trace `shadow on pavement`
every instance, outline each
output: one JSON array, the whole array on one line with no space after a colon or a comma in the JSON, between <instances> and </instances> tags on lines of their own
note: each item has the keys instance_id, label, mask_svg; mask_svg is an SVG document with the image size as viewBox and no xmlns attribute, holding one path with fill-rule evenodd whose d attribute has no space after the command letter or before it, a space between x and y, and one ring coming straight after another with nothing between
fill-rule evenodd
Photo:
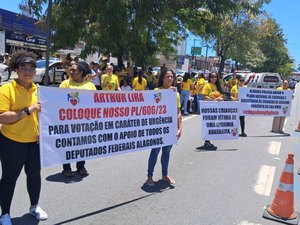
<instances>
[{"instance_id":1,"label":"shadow on pavement","mask_svg":"<svg viewBox=\"0 0 300 225\"><path fill-rule=\"evenodd\" d=\"M84 177L81 176L75 172L74 173L74 177L69 177L71 178L63 176L62 173L52 174L54 175L49 175L46 179L47 181L54 182L60 182L68 184L82 181Z\"/></svg>"},{"instance_id":2,"label":"shadow on pavement","mask_svg":"<svg viewBox=\"0 0 300 225\"><path fill-rule=\"evenodd\" d=\"M35 225L39 224L39 222L36 218L29 214L25 214L21 217L19 217L11 218L12 224L17 225L22 225L26 224Z\"/></svg>"},{"instance_id":3,"label":"shadow on pavement","mask_svg":"<svg viewBox=\"0 0 300 225\"><path fill-rule=\"evenodd\" d=\"M119 207L124 206L131 203L138 201L151 196L157 193L152 193L135 199L134 199L112 206L99 210L89 213L83 215L67 220L56 223L54 225L68 224L68 223L72 224L72 222L78 220L83 219L87 217L102 213Z\"/></svg>"},{"instance_id":4,"label":"shadow on pavement","mask_svg":"<svg viewBox=\"0 0 300 225\"><path fill-rule=\"evenodd\" d=\"M220 148L216 149L205 149L198 147L197 147L195 151L196 152L210 152L225 151L235 151L239 150L235 148L229 149L224 149Z\"/></svg>"},{"instance_id":5,"label":"shadow on pavement","mask_svg":"<svg viewBox=\"0 0 300 225\"><path fill-rule=\"evenodd\" d=\"M160 193L167 190L174 189L176 188L172 185L162 180L157 180L159 181L154 182L155 184L154 186L150 186L145 183L143 185L141 188L143 191L150 193Z\"/></svg>"}]
</instances>

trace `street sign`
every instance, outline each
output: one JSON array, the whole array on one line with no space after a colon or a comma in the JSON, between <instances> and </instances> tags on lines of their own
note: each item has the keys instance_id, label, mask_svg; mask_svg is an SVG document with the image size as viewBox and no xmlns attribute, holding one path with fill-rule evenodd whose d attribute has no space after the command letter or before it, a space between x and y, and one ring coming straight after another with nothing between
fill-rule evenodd
<instances>
[{"instance_id":1,"label":"street sign","mask_svg":"<svg viewBox=\"0 0 300 225\"><path fill-rule=\"evenodd\" d=\"M191 55L201 55L201 49L202 51L201 47L191 47Z\"/></svg>"}]
</instances>

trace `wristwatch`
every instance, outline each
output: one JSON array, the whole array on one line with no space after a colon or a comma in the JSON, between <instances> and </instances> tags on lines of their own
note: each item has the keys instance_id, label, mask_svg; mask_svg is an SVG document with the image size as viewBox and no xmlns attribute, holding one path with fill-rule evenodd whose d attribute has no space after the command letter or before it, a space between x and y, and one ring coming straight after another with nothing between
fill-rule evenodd
<instances>
[{"instance_id":1,"label":"wristwatch","mask_svg":"<svg viewBox=\"0 0 300 225\"><path fill-rule=\"evenodd\" d=\"M30 115L30 111L29 111L28 107L26 107L22 110L29 116Z\"/></svg>"}]
</instances>

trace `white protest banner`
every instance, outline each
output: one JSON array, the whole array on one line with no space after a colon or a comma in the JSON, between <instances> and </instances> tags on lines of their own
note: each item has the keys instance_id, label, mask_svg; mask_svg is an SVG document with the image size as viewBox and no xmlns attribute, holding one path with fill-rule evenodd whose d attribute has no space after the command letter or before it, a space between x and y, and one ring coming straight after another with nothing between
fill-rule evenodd
<instances>
[{"instance_id":1,"label":"white protest banner","mask_svg":"<svg viewBox=\"0 0 300 225\"><path fill-rule=\"evenodd\" d=\"M247 88L243 87L239 89L238 97L241 103L240 110L240 115L249 116L283 116L285 117L290 115L290 111L291 107L293 91L291 90L264 89L256 88Z\"/></svg>"},{"instance_id":2,"label":"white protest banner","mask_svg":"<svg viewBox=\"0 0 300 225\"><path fill-rule=\"evenodd\" d=\"M215 101L201 101L200 108L201 115L202 139L207 140L219 140L234 139L238 139L239 129L239 119L238 112L239 102L223 101L219 102Z\"/></svg>"},{"instance_id":3,"label":"white protest banner","mask_svg":"<svg viewBox=\"0 0 300 225\"><path fill-rule=\"evenodd\" d=\"M169 90L140 91L122 92L91 91L46 87L39 86L39 100L42 106L42 110L39 114L41 165L43 167L48 167L53 165L85 160L148 149L177 143L177 103L176 92Z\"/></svg>"}]
</instances>

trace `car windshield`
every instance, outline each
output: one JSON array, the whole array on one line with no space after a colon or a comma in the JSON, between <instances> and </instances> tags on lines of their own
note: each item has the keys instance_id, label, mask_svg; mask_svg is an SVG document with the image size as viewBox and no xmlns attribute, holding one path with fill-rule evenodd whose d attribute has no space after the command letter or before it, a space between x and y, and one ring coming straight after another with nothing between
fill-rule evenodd
<instances>
[{"instance_id":1,"label":"car windshield","mask_svg":"<svg viewBox=\"0 0 300 225\"><path fill-rule=\"evenodd\" d=\"M38 60L37 63L37 68L45 68L46 60ZM56 61L53 60L49 60L49 65L50 65Z\"/></svg>"}]
</instances>

